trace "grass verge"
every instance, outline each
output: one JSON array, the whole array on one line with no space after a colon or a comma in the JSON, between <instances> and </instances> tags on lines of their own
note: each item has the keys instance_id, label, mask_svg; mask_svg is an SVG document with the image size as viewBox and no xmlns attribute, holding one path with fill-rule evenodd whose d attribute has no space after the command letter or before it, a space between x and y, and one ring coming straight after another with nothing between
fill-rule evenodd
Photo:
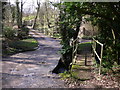
<instances>
[{"instance_id":1,"label":"grass verge","mask_svg":"<svg viewBox=\"0 0 120 90\"><path fill-rule=\"evenodd\" d=\"M25 39L17 41L9 41L8 44L9 48L2 49L2 55L5 56L15 54L15 53L29 51L36 50L38 46L38 42L33 38L27 38L29 39Z\"/></svg>"}]
</instances>

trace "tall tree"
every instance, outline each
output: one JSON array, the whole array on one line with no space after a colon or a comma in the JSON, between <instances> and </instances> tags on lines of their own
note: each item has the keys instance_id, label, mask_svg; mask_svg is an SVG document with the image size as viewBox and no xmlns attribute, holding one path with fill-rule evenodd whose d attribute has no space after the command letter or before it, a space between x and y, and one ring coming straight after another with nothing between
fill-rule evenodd
<instances>
[{"instance_id":1,"label":"tall tree","mask_svg":"<svg viewBox=\"0 0 120 90\"><path fill-rule=\"evenodd\" d=\"M19 0L16 0L16 8L17 10L16 9L17 13L16 17L17 15L17 20L18 28L22 28L22 24L24 23L22 23L23 13L23 6L25 2L22 1L24 0L21 0L19 3Z\"/></svg>"},{"instance_id":2,"label":"tall tree","mask_svg":"<svg viewBox=\"0 0 120 90\"><path fill-rule=\"evenodd\" d=\"M16 19L17 17L17 22L18 28L21 28L22 24L21 26L21 22L20 18L21 20L20 15L21 15L20 11L19 2L20 1L16 0L16 7L17 11L17 15Z\"/></svg>"},{"instance_id":3,"label":"tall tree","mask_svg":"<svg viewBox=\"0 0 120 90\"><path fill-rule=\"evenodd\" d=\"M20 17L20 21L21 27L23 23L22 24L23 12L23 6L25 2L23 4L23 0L21 0L21 8Z\"/></svg>"},{"instance_id":4,"label":"tall tree","mask_svg":"<svg viewBox=\"0 0 120 90\"><path fill-rule=\"evenodd\" d=\"M50 27L50 23L48 15L48 2L45 2L45 7L46 13L46 17L48 25L48 28L52 28Z\"/></svg>"},{"instance_id":5,"label":"tall tree","mask_svg":"<svg viewBox=\"0 0 120 90\"><path fill-rule=\"evenodd\" d=\"M91 2L85 3L71 2L67 3L63 2L62 5L62 8L60 8L60 6L61 4L58 4L60 11L60 21L59 19L60 26L59 26L61 31L62 39L62 46L63 44L62 51L62 56L58 64L54 70L52 72L59 73L62 68L64 70L62 71L69 70L70 64L71 63L73 58L75 55L72 56L72 54L74 51L74 45L70 46L70 42L71 38L73 38L73 42L77 37L78 33L81 19L81 16L88 15L92 16L88 19L88 18L85 20L90 20L94 25L96 24L99 26L100 34L98 39L104 44L104 48L103 61L102 65L105 66L109 67L111 68L114 64L112 63L117 62L117 64L120 64L120 50L119 52L120 46L120 29L119 31L120 25L120 19L119 15L120 9L120 4L119 2L111 3L107 3Z\"/></svg>"},{"instance_id":6,"label":"tall tree","mask_svg":"<svg viewBox=\"0 0 120 90\"><path fill-rule=\"evenodd\" d=\"M2 18L0 19L2 19L0 23L1 23L2 26L2 30L4 25L3 24L5 18L5 14L6 8L5 7L7 4L7 2L1 2L0 0L1 8L0 6L1 16Z\"/></svg>"},{"instance_id":7,"label":"tall tree","mask_svg":"<svg viewBox=\"0 0 120 90\"><path fill-rule=\"evenodd\" d=\"M36 23L38 22L36 22L39 15L40 7L40 3L41 5L40 0L37 0L37 11L34 21L33 25L33 29L37 28L36 27Z\"/></svg>"},{"instance_id":8,"label":"tall tree","mask_svg":"<svg viewBox=\"0 0 120 90\"><path fill-rule=\"evenodd\" d=\"M16 7L13 5L11 5L11 9L12 19L12 24L14 24L16 15Z\"/></svg>"},{"instance_id":9,"label":"tall tree","mask_svg":"<svg viewBox=\"0 0 120 90\"><path fill-rule=\"evenodd\" d=\"M73 8L75 5L71 3L60 3L59 6L60 11L59 22L59 26L62 38L62 41L61 42L63 46L61 52L62 55L58 63L58 64L53 71L53 73L58 73L70 70L71 68L72 62L76 55L76 52L75 54L77 47L77 40L80 26L82 18L81 15L78 14L75 9L73 9L75 10L71 9L71 7Z\"/></svg>"}]
</instances>

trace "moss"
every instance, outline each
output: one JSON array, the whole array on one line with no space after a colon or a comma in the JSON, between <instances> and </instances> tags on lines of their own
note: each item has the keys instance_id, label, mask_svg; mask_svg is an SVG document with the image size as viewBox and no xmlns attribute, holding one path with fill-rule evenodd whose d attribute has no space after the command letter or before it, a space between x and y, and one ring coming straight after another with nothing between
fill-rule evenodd
<instances>
[{"instance_id":1,"label":"moss","mask_svg":"<svg viewBox=\"0 0 120 90\"><path fill-rule=\"evenodd\" d=\"M90 77L90 72L87 70L85 70L89 68L88 67L83 67L79 65L72 65L72 67L71 71L66 72L66 71L63 73L58 74L64 79L65 78L73 78L71 79L82 81L89 80L91 76ZM89 69L89 70L90 70L91 69Z\"/></svg>"},{"instance_id":2,"label":"moss","mask_svg":"<svg viewBox=\"0 0 120 90\"><path fill-rule=\"evenodd\" d=\"M64 79L65 78L70 78L71 77L71 73L68 71L66 71L63 73L58 74Z\"/></svg>"},{"instance_id":3,"label":"moss","mask_svg":"<svg viewBox=\"0 0 120 90\"><path fill-rule=\"evenodd\" d=\"M72 65L72 69L76 69L80 68L80 65Z\"/></svg>"},{"instance_id":4,"label":"moss","mask_svg":"<svg viewBox=\"0 0 120 90\"><path fill-rule=\"evenodd\" d=\"M66 72L66 71L63 73L58 74L63 78L61 79L69 78L73 78L71 79L82 81L89 80L89 78L84 77L86 78L80 77L79 73L80 75L79 71L70 71Z\"/></svg>"},{"instance_id":5,"label":"moss","mask_svg":"<svg viewBox=\"0 0 120 90\"><path fill-rule=\"evenodd\" d=\"M71 77L75 79L80 79L78 76L78 72L74 71L71 72Z\"/></svg>"}]
</instances>

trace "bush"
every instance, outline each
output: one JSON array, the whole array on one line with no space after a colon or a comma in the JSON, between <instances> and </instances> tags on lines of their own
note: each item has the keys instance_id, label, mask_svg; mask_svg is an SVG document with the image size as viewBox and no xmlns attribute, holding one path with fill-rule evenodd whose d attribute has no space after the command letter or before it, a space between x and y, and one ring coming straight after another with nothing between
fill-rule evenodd
<instances>
[{"instance_id":1,"label":"bush","mask_svg":"<svg viewBox=\"0 0 120 90\"><path fill-rule=\"evenodd\" d=\"M3 29L3 37L8 39L13 40L16 36L16 31L10 27L6 27L6 25Z\"/></svg>"},{"instance_id":2,"label":"bush","mask_svg":"<svg viewBox=\"0 0 120 90\"><path fill-rule=\"evenodd\" d=\"M24 26L21 30L18 30L18 38L23 39L27 38L29 34L29 28L28 28Z\"/></svg>"},{"instance_id":3,"label":"bush","mask_svg":"<svg viewBox=\"0 0 120 90\"><path fill-rule=\"evenodd\" d=\"M2 42L3 45L2 50L2 56L5 56L14 54L20 52L30 51L35 50L38 48L38 42L33 38L27 38L29 39L25 39L16 41L10 41L6 43L5 40L3 44ZM8 45L5 45L6 44ZM6 46L8 47L5 47Z\"/></svg>"},{"instance_id":4,"label":"bush","mask_svg":"<svg viewBox=\"0 0 120 90\"><path fill-rule=\"evenodd\" d=\"M20 51L24 51L35 50L36 47L38 47L38 43L35 39L31 38L27 38L29 39L18 40L20 41L9 42L9 46L16 49L16 50Z\"/></svg>"}]
</instances>

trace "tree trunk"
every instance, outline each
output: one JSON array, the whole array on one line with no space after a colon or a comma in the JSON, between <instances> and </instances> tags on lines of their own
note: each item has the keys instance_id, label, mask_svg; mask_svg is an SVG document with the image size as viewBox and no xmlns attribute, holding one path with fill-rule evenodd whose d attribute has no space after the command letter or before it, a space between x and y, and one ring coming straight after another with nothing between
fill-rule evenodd
<instances>
[{"instance_id":1,"label":"tree trunk","mask_svg":"<svg viewBox=\"0 0 120 90\"><path fill-rule=\"evenodd\" d=\"M17 0L16 2L17 14L17 22L18 28L21 28L21 24L20 20L21 18L20 17L20 13L19 2Z\"/></svg>"},{"instance_id":2,"label":"tree trunk","mask_svg":"<svg viewBox=\"0 0 120 90\"><path fill-rule=\"evenodd\" d=\"M72 65L71 64L73 60L73 59L76 55L75 52L73 56L73 52L73 47L76 48L76 47L73 46L72 49L71 47L68 51L70 52L64 52L66 53L62 54L62 56L59 61L58 64L52 72L58 74L59 73L63 73L65 71L69 71L70 70ZM75 33L74 35L76 35ZM77 37L76 36L76 38L77 38ZM69 42L68 41L68 43L69 43ZM77 42L76 41L76 43L77 43ZM76 46L76 45L75 44L75 46Z\"/></svg>"},{"instance_id":3,"label":"tree trunk","mask_svg":"<svg viewBox=\"0 0 120 90\"><path fill-rule=\"evenodd\" d=\"M20 22L22 28L22 20L23 14L22 16L23 12L23 1L21 1L21 7L20 18Z\"/></svg>"},{"instance_id":4,"label":"tree trunk","mask_svg":"<svg viewBox=\"0 0 120 90\"><path fill-rule=\"evenodd\" d=\"M48 11L46 1L45 4L46 14L47 16L46 17L48 25L48 28L52 28L50 26L50 22L48 16Z\"/></svg>"},{"instance_id":5,"label":"tree trunk","mask_svg":"<svg viewBox=\"0 0 120 90\"><path fill-rule=\"evenodd\" d=\"M76 48L76 44L75 46L71 46L73 47L71 48L66 52L63 54L62 55L62 56L59 61L58 64L52 72L58 74L59 73L63 73L65 71L69 71L71 69L72 65L71 64L73 60L73 58L74 58L76 54L75 55L75 52L73 56L73 51L74 51L73 48ZM68 35L66 29L63 29L62 32L63 36L62 34L62 39L65 43L66 41L66 43L69 47L70 43L70 40L68 40L67 35ZM80 24L78 24L76 28L76 31L73 36L74 40L76 40L78 36ZM75 41L75 45L77 42L78 41Z\"/></svg>"},{"instance_id":6,"label":"tree trunk","mask_svg":"<svg viewBox=\"0 0 120 90\"><path fill-rule=\"evenodd\" d=\"M77 22L73 25L76 26L76 30L73 30L73 32L71 37L70 30L68 29L71 29L72 30L70 26L69 28L70 19L69 20L66 16L66 14L68 14L66 11L65 7L64 10L60 10L60 12L59 21L62 22L59 26L60 27L60 31L62 38L62 45L63 45L62 49L65 50L63 54L62 52L62 55L57 65L52 72L53 73L64 73L62 72L71 70L72 64L72 62L76 54L77 48L76 44L77 44L78 33L79 33L81 21L81 17L78 13L76 17L77 18L79 19L78 22ZM71 40L73 37L73 41L72 42L75 44L70 44ZM66 22L63 21L65 20Z\"/></svg>"},{"instance_id":7,"label":"tree trunk","mask_svg":"<svg viewBox=\"0 0 120 90\"><path fill-rule=\"evenodd\" d=\"M36 27L36 22L39 14L40 6L40 2L37 2L38 8L37 9L37 13L35 17L33 25L33 29L37 28Z\"/></svg>"},{"instance_id":8,"label":"tree trunk","mask_svg":"<svg viewBox=\"0 0 120 90\"><path fill-rule=\"evenodd\" d=\"M52 72L53 73L57 73L55 74L62 73L65 71L69 71L71 69L71 65L70 64L72 61L72 48L68 51L70 52L66 52L65 54L62 54L62 56L59 61L57 65Z\"/></svg>"}]
</instances>

